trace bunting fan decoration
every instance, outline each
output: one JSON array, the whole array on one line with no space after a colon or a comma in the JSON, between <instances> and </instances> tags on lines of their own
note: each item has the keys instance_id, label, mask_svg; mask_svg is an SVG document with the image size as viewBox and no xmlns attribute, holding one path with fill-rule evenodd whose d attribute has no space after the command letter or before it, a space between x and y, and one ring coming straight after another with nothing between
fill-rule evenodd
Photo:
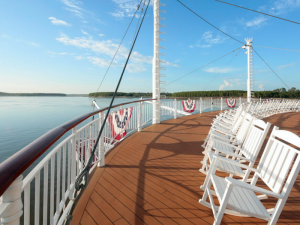
<instances>
[{"instance_id":1,"label":"bunting fan decoration","mask_svg":"<svg viewBox=\"0 0 300 225\"><path fill-rule=\"evenodd\" d=\"M229 99L226 99L227 106L230 108L234 108L236 104L236 99L231 99L233 98Z\"/></svg>"},{"instance_id":2,"label":"bunting fan decoration","mask_svg":"<svg viewBox=\"0 0 300 225\"><path fill-rule=\"evenodd\" d=\"M119 111L114 112L109 115L108 120L109 125L112 132L113 139L118 140L126 136L127 133L126 130L130 121L132 115L133 107L129 107L129 108L119 110Z\"/></svg>"},{"instance_id":3,"label":"bunting fan decoration","mask_svg":"<svg viewBox=\"0 0 300 225\"><path fill-rule=\"evenodd\" d=\"M181 102L183 106L184 111L190 113L194 112L196 107L196 100L185 100L181 101Z\"/></svg>"}]
</instances>

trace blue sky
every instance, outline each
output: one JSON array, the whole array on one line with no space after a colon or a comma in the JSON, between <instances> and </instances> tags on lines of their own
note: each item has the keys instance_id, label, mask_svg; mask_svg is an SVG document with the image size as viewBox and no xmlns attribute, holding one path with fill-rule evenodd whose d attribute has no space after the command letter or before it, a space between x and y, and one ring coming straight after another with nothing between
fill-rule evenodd
<instances>
[{"instance_id":1,"label":"blue sky","mask_svg":"<svg viewBox=\"0 0 300 225\"><path fill-rule=\"evenodd\" d=\"M95 92L120 41L135 10L138 0L89 0L85 1L71 0L49 0L45 1L35 0L28 0L0 1L0 91L7 92L37 92L70 93L74 94ZM161 0L165 5L160 8L167 13L160 15L167 19L160 22L166 26L160 30L166 33L160 37L166 41L163 45L167 48L161 51L166 54L162 59L166 60L166 78L161 78L168 83L235 49L240 48L241 44L225 36L195 16L175 0ZM280 20L264 16L210 0L181 0L203 17L235 38L243 41L247 37L253 37L253 45L283 48L300 50L300 26ZM241 50L236 57L232 54L182 79L167 86L166 90L170 92L181 91L202 91L215 76L219 74L205 90L219 90L246 89L246 57L245 50ZM151 5L146 17L132 56L119 91L132 92L151 92L152 88L153 22L153 9ZM300 66L300 52L293 52L255 47L257 51L280 76L288 86L300 88L299 70ZM240 5L300 22L300 0L250 1L228 0L228 2ZM138 19L135 19L132 27L127 36L113 65L102 86L100 91L113 91L115 87L128 53ZM285 86L281 82L254 53L255 81L255 90L271 90ZM234 57L233 61L226 67L225 66Z\"/></svg>"}]
</instances>

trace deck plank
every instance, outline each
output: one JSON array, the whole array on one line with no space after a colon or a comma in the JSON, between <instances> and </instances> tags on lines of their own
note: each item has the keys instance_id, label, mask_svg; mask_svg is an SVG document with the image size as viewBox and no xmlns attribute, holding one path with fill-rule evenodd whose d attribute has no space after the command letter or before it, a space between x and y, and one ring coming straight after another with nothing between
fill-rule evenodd
<instances>
[{"instance_id":1,"label":"deck plank","mask_svg":"<svg viewBox=\"0 0 300 225\"><path fill-rule=\"evenodd\" d=\"M212 224L214 220L211 209L205 207L198 203L203 193L199 186L203 184L205 176L199 172L200 162L203 158L201 146L209 130L211 123L217 112L181 117L175 120L164 121L160 124L147 127L141 132L131 135L113 149L106 157L106 166L102 168L97 168L92 174L89 185L84 191L79 200L74 211L72 224L115 224L119 225L136 224ZM280 217L278 224L300 224L300 217L298 211L300 204L300 176L298 176L296 183ZM283 129L291 131L300 136L300 113L286 113L264 119ZM250 217L245 218L225 215L221 224L266 224L266 221ZM275 199L269 198L263 203L267 206L274 205Z\"/></svg>"}]
</instances>

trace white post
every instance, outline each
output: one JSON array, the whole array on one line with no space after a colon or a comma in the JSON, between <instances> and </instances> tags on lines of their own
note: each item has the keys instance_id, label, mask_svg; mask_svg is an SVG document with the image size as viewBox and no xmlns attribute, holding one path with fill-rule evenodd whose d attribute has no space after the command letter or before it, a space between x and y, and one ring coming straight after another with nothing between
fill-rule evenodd
<instances>
[{"instance_id":1,"label":"white post","mask_svg":"<svg viewBox=\"0 0 300 225\"><path fill-rule=\"evenodd\" d=\"M99 156L99 161L97 165L99 167L104 167L105 165L105 155L104 138L104 129L103 132L99 140L98 146ZM99 133L101 128L101 127L104 121L104 112L101 112L99 116L100 117L99 122Z\"/></svg>"},{"instance_id":2,"label":"white post","mask_svg":"<svg viewBox=\"0 0 300 225\"><path fill-rule=\"evenodd\" d=\"M239 102L240 102L239 106L242 104L241 97L239 97Z\"/></svg>"},{"instance_id":3,"label":"white post","mask_svg":"<svg viewBox=\"0 0 300 225\"><path fill-rule=\"evenodd\" d=\"M77 151L76 147L77 135L77 127L76 125L73 129L72 127L72 136L73 134L72 140L72 144L71 165L71 184L73 185L75 184L76 176L76 170L77 172L76 163L76 157ZM71 191L70 192L70 198L72 198L72 196L73 190ZM74 185L73 188L74 189ZM79 153L78 154L79 156Z\"/></svg>"},{"instance_id":4,"label":"white post","mask_svg":"<svg viewBox=\"0 0 300 225\"><path fill-rule=\"evenodd\" d=\"M223 110L223 106L222 97L221 98L221 110Z\"/></svg>"},{"instance_id":5,"label":"white post","mask_svg":"<svg viewBox=\"0 0 300 225\"><path fill-rule=\"evenodd\" d=\"M260 104L261 102L261 96L260 98Z\"/></svg>"},{"instance_id":6,"label":"white post","mask_svg":"<svg viewBox=\"0 0 300 225\"><path fill-rule=\"evenodd\" d=\"M23 181L22 182L23 177L21 174L8 188L3 194L1 197L0 209L1 225L19 225L20 223L20 217L22 216L23 212L23 204L21 198L22 189Z\"/></svg>"},{"instance_id":7,"label":"white post","mask_svg":"<svg viewBox=\"0 0 300 225\"><path fill-rule=\"evenodd\" d=\"M175 97L174 102L174 119L177 119L177 101Z\"/></svg>"},{"instance_id":8,"label":"white post","mask_svg":"<svg viewBox=\"0 0 300 225\"><path fill-rule=\"evenodd\" d=\"M251 97L252 85L255 85L253 84L252 83L252 60L252 42L253 38L247 38L244 40L248 43L246 45L247 53L246 51L247 57L247 62L248 66L247 75L247 102L249 102L251 101Z\"/></svg>"},{"instance_id":9,"label":"white post","mask_svg":"<svg viewBox=\"0 0 300 225\"><path fill-rule=\"evenodd\" d=\"M200 99L200 113L202 113L202 105L203 101L201 97Z\"/></svg>"},{"instance_id":10,"label":"white post","mask_svg":"<svg viewBox=\"0 0 300 225\"><path fill-rule=\"evenodd\" d=\"M211 110L212 112L213 101L211 97Z\"/></svg>"},{"instance_id":11,"label":"white post","mask_svg":"<svg viewBox=\"0 0 300 225\"><path fill-rule=\"evenodd\" d=\"M154 14L154 46L153 65L152 72L153 80L152 95L153 99L158 99L153 101L153 124L159 124L160 122L160 69L159 48L159 19L160 21L159 14L159 0L154 0L153 10Z\"/></svg>"},{"instance_id":12,"label":"white post","mask_svg":"<svg viewBox=\"0 0 300 225\"><path fill-rule=\"evenodd\" d=\"M143 103L139 102L139 106L138 117L138 132L141 132L142 128L142 104Z\"/></svg>"}]
</instances>

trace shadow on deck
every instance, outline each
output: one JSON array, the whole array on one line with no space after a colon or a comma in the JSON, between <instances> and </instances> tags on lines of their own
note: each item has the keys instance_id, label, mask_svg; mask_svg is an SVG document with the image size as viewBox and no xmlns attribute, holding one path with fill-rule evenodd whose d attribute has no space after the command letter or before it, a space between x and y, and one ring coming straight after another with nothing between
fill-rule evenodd
<instances>
[{"instance_id":1,"label":"shadow on deck","mask_svg":"<svg viewBox=\"0 0 300 225\"><path fill-rule=\"evenodd\" d=\"M212 112L178 118L178 119L165 121L160 124L147 127L142 132L133 134L117 146L106 156L106 168L97 168L93 173L88 186L80 198L74 211L72 224L150 224L212 224L214 220L212 210L197 203L203 192L199 187L204 182L205 176L199 170L203 156L201 146L210 128L211 123L217 112ZM277 224L300 224L299 210L300 206L300 175L297 180L279 220ZM300 113L287 113L270 117L265 120L286 130L290 130L300 136L299 126L300 118ZM224 215L222 224L266 224L266 221L250 217L246 218ZM271 203L273 199L266 199L266 204Z\"/></svg>"}]
</instances>

